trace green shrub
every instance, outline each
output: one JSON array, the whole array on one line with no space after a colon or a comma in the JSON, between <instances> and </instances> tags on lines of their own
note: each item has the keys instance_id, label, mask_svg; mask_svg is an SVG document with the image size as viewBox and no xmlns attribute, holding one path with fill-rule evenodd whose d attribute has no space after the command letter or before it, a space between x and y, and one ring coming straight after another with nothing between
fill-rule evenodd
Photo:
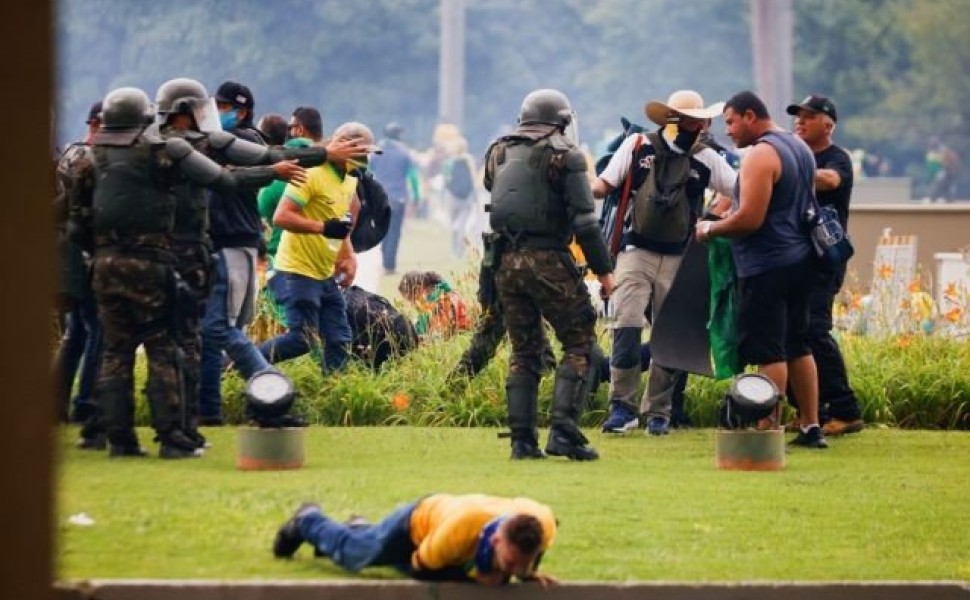
<instances>
[{"instance_id":1,"label":"green shrub","mask_svg":"<svg viewBox=\"0 0 970 600\"><path fill-rule=\"evenodd\" d=\"M505 422L504 382L508 361L508 346L504 343L493 362L464 389L448 389L445 378L469 343L471 332L448 339L425 345L401 359L388 362L378 374L356 363L341 374L324 378L315 362L308 356L278 365L294 381L299 392L297 407L312 423L334 425L499 426ZM970 429L970 344L944 337L915 336L881 340L847 335L840 340L851 382L864 411L865 421L907 428ZM716 423L717 402L728 388L728 382L692 376L687 387L688 411L696 426L709 427ZM243 417L243 381L231 372L224 377L223 394L227 420L239 423ZM582 417L584 426L596 426L606 417L608 384L601 386ZM553 377L547 375L540 386L540 425L547 425ZM148 414L142 398L138 414L140 424L148 424ZM139 391L144 387L144 364L141 356L138 369Z\"/></svg>"}]
</instances>

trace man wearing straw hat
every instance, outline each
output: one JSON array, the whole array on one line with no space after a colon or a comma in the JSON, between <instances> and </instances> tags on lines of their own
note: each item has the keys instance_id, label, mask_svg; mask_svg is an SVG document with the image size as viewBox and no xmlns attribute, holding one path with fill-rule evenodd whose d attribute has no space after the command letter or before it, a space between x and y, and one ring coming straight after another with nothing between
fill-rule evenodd
<instances>
[{"instance_id":1,"label":"man wearing straw hat","mask_svg":"<svg viewBox=\"0 0 970 600\"><path fill-rule=\"evenodd\" d=\"M648 387L639 405L634 400L639 384L639 352L645 312L652 300L652 321L655 325L693 230L693 224L703 211L704 191L709 188L726 196L733 196L736 174L722 155L698 140L701 134L722 110L722 101L706 107L700 94L692 90L679 90L670 95L667 102L653 101L645 106L645 115L662 129L655 132L631 135L622 144L592 187L595 197L604 197L619 186L629 186L629 205L621 208L622 234L616 261L617 288L612 300L616 314L611 362L610 414L601 429L607 433L620 433L638 428L640 415L644 415L648 435L668 434L672 399L676 385L687 373L666 369L655 362L651 363ZM682 173L674 186L668 186L670 167L677 165ZM656 210L657 205L668 203L671 210Z\"/></svg>"}]
</instances>

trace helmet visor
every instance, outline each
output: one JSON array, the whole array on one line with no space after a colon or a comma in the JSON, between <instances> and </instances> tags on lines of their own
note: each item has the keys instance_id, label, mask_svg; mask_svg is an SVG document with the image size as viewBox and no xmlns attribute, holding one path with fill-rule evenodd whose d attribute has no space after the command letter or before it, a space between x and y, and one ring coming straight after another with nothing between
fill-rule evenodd
<instances>
[{"instance_id":1,"label":"helmet visor","mask_svg":"<svg viewBox=\"0 0 970 600\"><path fill-rule=\"evenodd\" d=\"M563 136L575 145L579 146L578 119L576 113L572 111L570 120L563 130Z\"/></svg>"},{"instance_id":2,"label":"helmet visor","mask_svg":"<svg viewBox=\"0 0 970 600\"><path fill-rule=\"evenodd\" d=\"M210 97L205 99L194 99L192 102L192 115L200 131L207 132L221 131L222 129L218 110L215 99Z\"/></svg>"}]
</instances>

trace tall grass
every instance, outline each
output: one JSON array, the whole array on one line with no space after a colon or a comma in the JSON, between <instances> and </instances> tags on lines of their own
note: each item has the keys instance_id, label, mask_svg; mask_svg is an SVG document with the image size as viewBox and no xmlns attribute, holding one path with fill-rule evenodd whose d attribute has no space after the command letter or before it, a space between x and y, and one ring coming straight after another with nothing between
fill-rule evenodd
<instances>
[{"instance_id":1,"label":"tall grass","mask_svg":"<svg viewBox=\"0 0 970 600\"><path fill-rule=\"evenodd\" d=\"M445 379L469 343L471 332L423 345L407 356L387 362L378 373L360 364L352 364L345 372L325 377L312 357L308 356L278 365L294 381L298 390L297 409L313 423L340 426L397 425L488 427L501 425L505 420L504 383L508 361L508 344L503 344L493 362L466 387L448 387ZM970 344L942 337L922 336L882 339L845 335L839 341L845 357L851 384L862 407L866 421L907 428L970 429ZM726 391L729 383L691 376L686 391L688 412L696 426L707 427L715 425L717 403ZM224 376L223 394L227 419L233 423L243 419L243 381L232 372ZM596 426L604 419L607 406L608 384L603 384L591 400L583 417L584 426ZM547 376L540 386L540 425L547 425L552 382ZM142 398L138 423L147 425L148 415ZM140 377L144 377L144 365L139 365Z\"/></svg>"},{"instance_id":2,"label":"tall grass","mask_svg":"<svg viewBox=\"0 0 970 600\"><path fill-rule=\"evenodd\" d=\"M493 362L464 389L446 386L446 377L470 342L471 332L446 339L435 339L402 358L386 363L378 374L360 363L337 375L324 377L311 355L278 365L294 381L298 390L297 407L312 423L341 426L360 425L497 426L505 423L504 383L508 362L508 344L503 344ZM907 321L904 335L879 338L840 333L850 381L863 408L865 421L907 428L970 429L970 345L965 338L920 334L919 316L900 308L893 318ZM463 262L451 258L448 237L437 223L412 219L407 222L401 257L400 269L437 269L472 306L476 297L478 255L472 250ZM716 406L729 384L692 376L687 386L687 410L696 426L709 427L716 423ZM231 423L243 420L243 381L229 372L224 377L223 391L225 414ZM261 340L281 331L266 300L261 298L258 317L249 334ZM608 384L604 384L590 401L583 418L583 426L597 426L606 417ZM547 425L552 383L546 376L540 386L540 422ZM395 292L398 275L382 279L382 290L406 314L413 315ZM861 295L855 294L848 308L836 306L837 312L861 312ZM597 339L608 353L610 335L600 327ZM149 423L143 398L140 402L139 424ZM139 364L139 391L144 387L144 364Z\"/></svg>"}]
</instances>

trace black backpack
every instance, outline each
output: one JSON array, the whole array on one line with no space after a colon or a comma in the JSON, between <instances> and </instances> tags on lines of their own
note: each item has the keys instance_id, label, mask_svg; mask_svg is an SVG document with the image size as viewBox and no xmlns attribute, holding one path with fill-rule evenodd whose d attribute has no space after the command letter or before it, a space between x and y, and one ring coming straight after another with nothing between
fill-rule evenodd
<instances>
[{"instance_id":1,"label":"black backpack","mask_svg":"<svg viewBox=\"0 0 970 600\"><path fill-rule=\"evenodd\" d=\"M680 154L669 149L658 133L650 132L645 134L653 148L655 153L645 181L634 194L631 222L632 230L644 239L662 243L678 243L688 239L694 220L693 210L687 195L686 186L691 173L691 157L707 147L703 142L696 143L688 153Z\"/></svg>"},{"instance_id":2,"label":"black backpack","mask_svg":"<svg viewBox=\"0 0 970 600\"><path fill-rule=\"evenodd\" d=\"M418 346L418 337L412 323L403 315L384 297L369 292L357 286L351 286L344 291L347 308L347 316L352 331L351 354L375 370L379 370L382 364L391 358L403 356Z\"/></svg>"},{"instance_id":3,"label":"black backpack","mask_svg":"<svg viewBox=\"0 0 970 600\"><path fill-rule=\"evenodd\" d=\"M364 252L371 249L379 244L385 236L389 228L391 213L387 194L382 185L368 172L358 172L354 174L358 177L357 194L361 204L356 224L350 236L355 252Z\"/></svg>"},{"instance_id":4,"label":"black backpack","mask_svg":"<svg viewBox=\"0 0 970 600\"><path fill-rule=\"evenodd\" d=\"M446 187L451 194L459 199L465 199L469 198L474 190L474 186L473 175L467 158L463 155L456 158L451 162L449 176L446 182Z\"/></svg>"}]
</instances>

